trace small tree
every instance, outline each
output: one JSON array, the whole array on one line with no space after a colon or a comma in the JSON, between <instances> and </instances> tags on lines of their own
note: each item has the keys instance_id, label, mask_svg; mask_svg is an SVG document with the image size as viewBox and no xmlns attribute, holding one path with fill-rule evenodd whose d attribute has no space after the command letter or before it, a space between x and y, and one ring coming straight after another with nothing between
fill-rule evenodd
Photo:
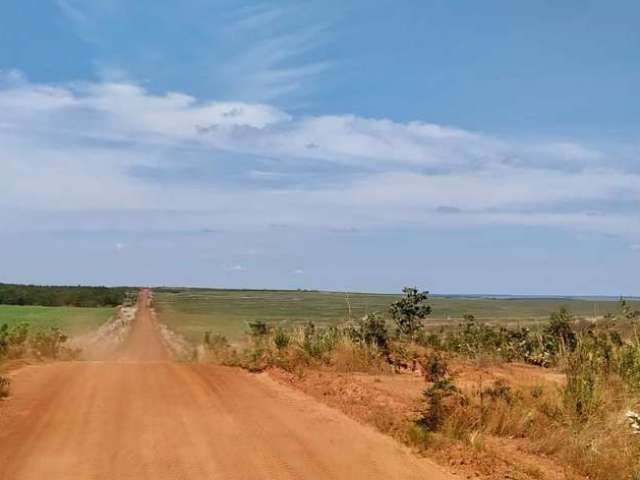
<instances>
[{"instance_id":1,"label":"small tree","mask_svg":"<svg viewBox=\"0 0 640 480\"><path fill-rule=\"evenodd\" d=\"M431 307L427 303L429 291L419 292L417 288L413 287L405 287L403 290L404 296L397 301L392 303L390 307L390 313L396 324L396 330L399 337L407 337L414 340L418 334L423 328L422 320L431 313Z\"/></svg>"},{"instance_id":2,"label":"small tree","mask_svg":"<svg viewBox=\"0 0 640 480\"><path fill-rule=\"evenodd\" d=\"M577 336L572 326L574 318L569 310L563 306L558 311L551 314L549 323L544 328L543 332L546 339L545 343L548 350L553 354L562 353L575 350L577 343Z\"/></svg>"}]
</instances>

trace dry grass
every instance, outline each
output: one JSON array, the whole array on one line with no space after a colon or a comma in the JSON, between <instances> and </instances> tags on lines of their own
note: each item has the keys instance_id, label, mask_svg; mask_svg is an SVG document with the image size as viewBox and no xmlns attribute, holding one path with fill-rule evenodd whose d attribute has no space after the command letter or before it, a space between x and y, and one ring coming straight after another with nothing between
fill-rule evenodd
<instances>
[{"instance_id":1,"label":"dry grass","mask_svg":"<svg viewBox=\"0 0 640 480\"><path fill-rule=\"evenodd\" d=\"M570 466L577 472L592 480L636 480L640 472L640 440L632 434L624 413L638 401L618 379L612 377L606 384L607 395L589 417L578 420L566 408L561 388L551 384L534 389L522 387L515 389L497 387L498 393L491 394L493 386L479 386L464 397L468 401L455 404L438 433L443 436L470 444L483 441L477 436L524 439L528 453L554 458L558 462Z\"/></svg>"},{"instance_id":2,"label":"dry grass","mask_svg":"<svg viewBox=\"0 0 640 480\"><path fill-rule=\"evenodd\" d=\"M465 463L455 467L491 480L499 472L507 478L563 480L574 479L609 480L640 480L640 436L634 434L624 414L629 410L638 410L640 396L618 374L618 357L623 349L603 349L602 336L579 336L574 350L558 353L559 368L553 369L501 362L497 356L475 359L406 342L392 341L389 348L383 350L352 339L346 330L300 327L290 331L269 331L249 337L241 346L208 347L209 355L257 372L274 366L291 383L329 404L395 438L446 462L461 460ZM429 382L422 380L426 392L421 402L413 396L407 397L377 388L374 382L359 382L358 375L381 376L419 371Z\"/></svg>"}]
</instances>

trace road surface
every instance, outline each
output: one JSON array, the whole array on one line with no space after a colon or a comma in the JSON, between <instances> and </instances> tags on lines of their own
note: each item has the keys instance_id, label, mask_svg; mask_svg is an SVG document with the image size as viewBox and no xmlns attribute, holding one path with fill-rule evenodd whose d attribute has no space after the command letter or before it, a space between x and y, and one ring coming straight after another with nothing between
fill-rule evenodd
<instances>
[{"instance_id":1,"label":"road surface","mask_svg":"<svg viewBox=\"0 0 640 480\"><path fill-rule=\"evenodd\" d=\"M259 375L220 366L171 362L147 305L147 291L141 291L137 316L123 350L108 361L59 362L25 367L14 374L11 399L0 403L0 479L5 480L179 480L206 480L353 479L381 480L400 479L447 480L452 478L429 461L412 455L393 440L297 392Z\"/></svg>"}]
</instances>

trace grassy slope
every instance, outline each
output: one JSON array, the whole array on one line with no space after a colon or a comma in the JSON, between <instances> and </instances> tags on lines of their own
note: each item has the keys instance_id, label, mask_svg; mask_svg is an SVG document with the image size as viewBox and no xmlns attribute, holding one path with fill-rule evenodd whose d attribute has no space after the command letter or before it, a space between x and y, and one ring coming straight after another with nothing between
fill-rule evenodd
<instances>
[{"instance_id":1,"label":"grassy slope","mask_svg":"<svg viewBox=\"0 0 640 480\"><path fill-rule=\"evenodd\" d=\"M233 340L240 338L247 327L247 322L259 319L269 322L302 323L311 320L319 324L335 324L345 321L347 314L345 293L305 291L263 291L196 289L156 289L155 294L155 305L162 321L192 341L200 341L207 330L222 334ZM444 297L433 297L430 302L433 308L430 324L446 324L461 318L464 313L472 313L479 319L506 323L531 322L547 319L549 314L563 305L569 306L574 313L584 316L594 315L594 304L599 315L616 309L616 302L600 300L595 301L571 299L499 299ZM358 318L368 311L386 312L388 306L398 296L375 294L349 294L352 310L352 318Z\"/></svg>"},{"instance_id":2,"label":"grassy slope","mask_svg":"<svg viewBox=\"0 0 640 480\"><path fill-rule=\"evenodd\" d=\"M6 324L10 326L27 321L33 329L47 328L54 326L60 327L66 334L75 335L86 333L98 327L114 314L115 308L110 307L98 308L68 307L15 306L0 305L0 324Z\"/></svg>"}]
</instances>

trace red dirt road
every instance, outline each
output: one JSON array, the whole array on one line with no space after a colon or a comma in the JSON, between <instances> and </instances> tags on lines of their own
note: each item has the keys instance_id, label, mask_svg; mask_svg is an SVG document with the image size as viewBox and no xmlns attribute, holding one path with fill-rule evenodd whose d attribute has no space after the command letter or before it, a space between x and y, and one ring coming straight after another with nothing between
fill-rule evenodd
<instances>
[{"instance_id":1,"label":"red dirt road","mask_svg":"<svg viewBox=\"0 0 640 480\"><path fill-rule=\"evenodd\" d=\"M445 480L453 478L427 460L415 457L394 441L303 395L278 384L263 376L219 366L171 362L147 307L147 291L140 294L138 313L131 333L122 352L110 361L60 362L23 368L14 374L11 399L0 403L0 480L127 480L197 480L360 479L375 480L404 479Z\"/></svg>"}]
</instances>

